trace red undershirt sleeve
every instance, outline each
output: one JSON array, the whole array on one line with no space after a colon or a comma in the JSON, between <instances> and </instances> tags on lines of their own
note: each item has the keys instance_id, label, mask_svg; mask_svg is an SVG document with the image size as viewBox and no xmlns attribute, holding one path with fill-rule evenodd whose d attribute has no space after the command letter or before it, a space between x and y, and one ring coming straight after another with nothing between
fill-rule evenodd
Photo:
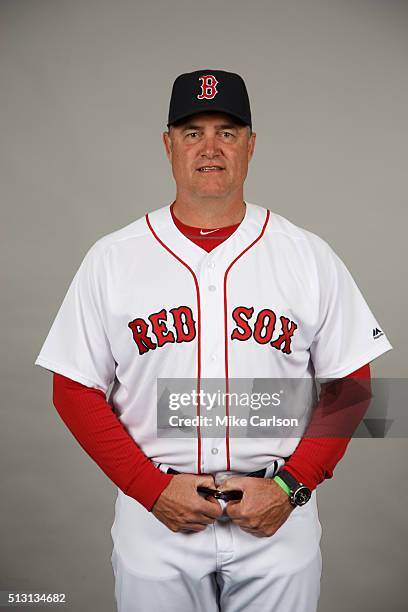
<instances>
[{"instance_id":1,"label":"red undershirt sleeve","mask_svg":"<svg viewBox=\"0 0 408 612\"><path fill-rule=\"evenodd\" d=\"M334 468L343 456L352 437L323 437L321 424L325 420L320 418L329 404L330 382L322 387L318 404L315 409L314 414L303 437L294 452L284 466L295 478L313 490L324 480L333 476ZM357 404L352 405L347 396L347 389L340 391L330 407L332 414L338 413L339 432L350 428L354 430L362 419L368 407L370 400L365 393ZM340 380L353 379L366 379L368 387L370 380L370 366L367 364ZM345 428L341 422L342 417L348 419L349 425ZM307 434L314 431L319 433L318 437L308 437Z\"/></svg>"},{"instance_id":2,"label":"red undershirt sleeve","mask_svg":"<svg viewBox=\"0 0 408 612\"><path fill-rule=\"evenodd\" d=\"M146 456L126 430L109 405L103 392L97 389L88 387L54 372L53 381L53 402L60 416L68 428L82 447L110 479L115 484L127 495L134 498L150 511L161 493L171 480L172 475L161 472Z\"/></svg>"}]
</instances>

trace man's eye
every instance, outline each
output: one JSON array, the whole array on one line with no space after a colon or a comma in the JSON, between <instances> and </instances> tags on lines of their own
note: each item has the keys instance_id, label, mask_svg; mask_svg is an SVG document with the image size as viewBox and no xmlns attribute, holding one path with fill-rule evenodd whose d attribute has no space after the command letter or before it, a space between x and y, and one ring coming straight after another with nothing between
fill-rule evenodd
<instances>
[{"instance_id":1,"label":"man's eye","mask_svg":"<svg viewBox=\"0 0 408 612\"><path fill-rule=\"evenodd\" d=\"M191 132L193 133L189 133L187 136L193 139L197 136L198 136L198 132Z\"/></svg>"},{"instance_id":2,"label":"man's eye","mask_svg":"<svg viewBox=\"0 0 408 612\"><path fill-rule=\"evenodd\" d=\"M233 134L225 131L221 133L224 134L222 135L228 139L233 137Z\"/></svg>"}]
</instances>

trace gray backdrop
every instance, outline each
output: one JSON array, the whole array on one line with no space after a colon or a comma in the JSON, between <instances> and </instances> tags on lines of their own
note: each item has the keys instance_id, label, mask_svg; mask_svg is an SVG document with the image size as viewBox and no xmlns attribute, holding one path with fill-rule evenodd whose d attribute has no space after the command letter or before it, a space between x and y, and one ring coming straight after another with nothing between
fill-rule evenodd
<instances>
[{"instance_id":1,"label":"gray backdrop","mask_svg":"<svg viewBox=\"0 0 408 612\"><path fill-rule=\"evenodd\" d=\"M246 186L246 200L264 205L325 238L347 264L395 349L374 364L374 376L407 377L406 205L408 3L395 0L182 1L80 0L0 0L1 165L2 261L2 388L1 589L67 592L71 610L114 610L110 531L116 489L76 443L58 416L51 399L51 375L33 364L72 278L86 251L96 239L171 201L176 191L161 141L172 82L179 73L202 68L219 68L240 72L247 81L258 142ZM404 571L407 537L405 472L407 441L394 440L354 440L332 479L319 488L320 519L323 525L322 553L324 561L320 612L406 610Z\"/></svg>"}]
</instances>

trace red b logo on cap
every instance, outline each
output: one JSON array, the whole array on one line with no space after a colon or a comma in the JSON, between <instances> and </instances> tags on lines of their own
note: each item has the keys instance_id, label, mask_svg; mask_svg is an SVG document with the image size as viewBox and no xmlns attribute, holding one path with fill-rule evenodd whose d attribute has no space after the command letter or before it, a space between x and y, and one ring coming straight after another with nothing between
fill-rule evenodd
<instances>
[{"instance_id":1,"label":"red b logo on cap","mask_svg":"<svg viewBox=\"0 0 408 612\"><path fill-rule=\"evenodd\" d=\"M201 86L202 91L201 94L197 95L197 99L213 99L218 92L216 86L218 82L214 75L203 75L198 78L202 81Z\"/></svg>"}]
</instances>

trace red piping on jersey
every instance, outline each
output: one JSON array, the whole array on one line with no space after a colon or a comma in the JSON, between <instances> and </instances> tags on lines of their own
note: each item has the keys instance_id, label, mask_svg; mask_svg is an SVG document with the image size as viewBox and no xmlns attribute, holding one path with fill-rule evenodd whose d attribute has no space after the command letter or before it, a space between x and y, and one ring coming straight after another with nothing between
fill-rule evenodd
<instances>
[{"instance_id":1,"label":"red piping on jersey","mask_svg":"<svg viewBox=\"0 0 408 612\"><path fill-rule=\"evenodd\" d=\"M151 232L158 242L192 274L196 288L197 304L197 391L198 395L197 404L197 409L198 423L200 422L200 398L201 370L201 318L200 295L199 287L196 275L192 268L167 246L158 236L153 229L150 222L148 214L145 215L147 224ZM198 424L197 429L197 473L201 474L201 438L200 425Z\"/></svg>"},{"instance_id":2,"label":"red piping on jersey","mask_svg":"<svg viewBox=\"0 0 408 612\"><path fill-rule=\"evenodd\" d=\"M226 394L226 415L227 419L226 434L226 443L227 471L231 470L230 461L229 425L229 402L228 398L229 388L229 376L228 353L228 328L227 305L227 276L233 265L250 249L261 239L265 231L270 215L270 211L268 208L266 215L265 221L259 236L234 259L228 267L224 276L224 328L225 350L225 372Z\"/></svg>"}]
</instances>

